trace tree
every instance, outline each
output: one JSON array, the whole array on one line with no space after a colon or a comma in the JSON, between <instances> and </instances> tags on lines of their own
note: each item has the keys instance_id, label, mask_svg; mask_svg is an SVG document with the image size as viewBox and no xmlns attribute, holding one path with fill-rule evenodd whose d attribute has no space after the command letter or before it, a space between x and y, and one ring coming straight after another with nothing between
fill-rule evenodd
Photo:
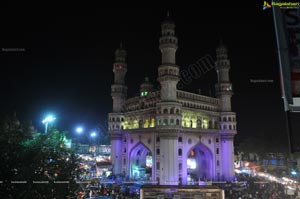
<instances>
[{"instance_id":1,"label":"tree","mask_svg":"<svg viewBox=\"0 0 300 199\"><path fill-rule=\"evenodd\" d=\"M46 198L76 198L76 193L80 188L76 182L76 180L81 173L79 166L80 159L75 154L72 150L67 148L65 144L66 140L65 133L54 128L50 129L47 134L35 133L31 132L27 125L22 125L14 120L6 119L0 121L0 141L1 163L0 178L4 180L0 187L0 191L6 195L6 198L31 198L29 199L37 198L41 199Z\"/></svg>"}]
</instances>

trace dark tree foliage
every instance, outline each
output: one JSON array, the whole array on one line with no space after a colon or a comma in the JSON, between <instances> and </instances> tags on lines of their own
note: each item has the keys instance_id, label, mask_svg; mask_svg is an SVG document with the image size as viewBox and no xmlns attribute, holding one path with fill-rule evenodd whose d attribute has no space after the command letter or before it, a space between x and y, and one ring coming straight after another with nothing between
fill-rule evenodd
<instances>
[{"instance_id":1,"label":"dark tree foliage","mask_svg":"<svg viewBox=\"0 0 300 199\"><path fill-rule=\"evenodd\" d=\"M68 149L65 144L65 133L61 132L54 128L50 129L47 134L41 134L33 131L32 127L27 124L21 125L16 119L2 118L0 120L0 150L1 158L0 179L2 182L0 186L1 197L14 199L18 198L27 199L32 199L36 198L41 199L58 198L56 199L76 198L76 193L81 190L76 181L81 172L79 168L79 159L72 150Z\"/></svg>"}]
</instances>

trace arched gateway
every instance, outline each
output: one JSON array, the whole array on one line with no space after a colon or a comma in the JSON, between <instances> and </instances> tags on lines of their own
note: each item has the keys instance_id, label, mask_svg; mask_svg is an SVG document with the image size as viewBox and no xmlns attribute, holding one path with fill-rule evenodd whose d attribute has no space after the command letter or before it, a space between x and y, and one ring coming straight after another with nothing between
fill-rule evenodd
<instances>
[{"instance_id":1,"label":"arched gateway","mask_svg":"<svg viewBox=\"0 0 300 199\"><path fill-rule=\"evenodd\" d=\"M130 178L134 180L149 180L152 175L152 154L150 150L142 143L141 142L132 148L132 149L130 153Z\"/></svg>"},{"instance_id":2,"label":"arched gateway","mask_svg":"<svg viewBox=\"0 0 300 199\"><path fill-rule=\"evenodd\" d=\"M213 156L210 150L204 145L200 143L193 147L188 151L187 158L187 181L189 185L189 183L198 182L199 180L204 181L209 180L213 178Z\"/></svg>"}]
</instances>

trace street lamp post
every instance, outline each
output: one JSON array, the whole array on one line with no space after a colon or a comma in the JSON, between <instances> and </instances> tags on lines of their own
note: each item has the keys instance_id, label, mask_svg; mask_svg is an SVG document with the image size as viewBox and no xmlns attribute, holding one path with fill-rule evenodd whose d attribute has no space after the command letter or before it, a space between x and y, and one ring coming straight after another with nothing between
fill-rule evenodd
<instances>
[{"instance_id":1,"label":"street lamp post","mask_svg":"<svg viewBox=\"0 0 300 199\"><path fill-rule=\"evenodd\" d=\"M47 132L49 122L53 122L56 118L50 115L51 116L47 116L42 122L44 125L45 123L45 135Z\"/></svg>"}]
</instances>

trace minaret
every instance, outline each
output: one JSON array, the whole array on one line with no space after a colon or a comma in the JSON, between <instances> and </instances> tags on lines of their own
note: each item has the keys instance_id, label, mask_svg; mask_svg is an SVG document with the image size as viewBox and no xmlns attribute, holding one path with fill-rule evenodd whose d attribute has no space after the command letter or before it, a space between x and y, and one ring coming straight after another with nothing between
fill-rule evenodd
<instances>
[{"instance_id":1,"label":"minaret","mask_svg":"<svg viewBox=\"0 0 300 199\"><path fill-rule=\"evenodd\" d=\"M174 22L170 18L168 13L167 16L161 25L161 36L159 40L159 48L162 54L162 62L158 69L158 80L161 86L161 100L170 102L171 101L175 102L177 99L176 93L178 89L176 88L177 84L180 79L179 70L179 66L176 65L176 52L178 47L177 43L178 41L175 35L175 26Z\"/></svg>"},{"instance_id":2,"label":"minaret","mask_svg":"<svg viewBox=\"0 0 300 199\"><path fill-rule=\"evenodd\" d=\"M158 80L161 86L160 94L161 96L161 102L157 104L157 114L156 118L158 131L156 136L160 137L160 161L159 175L159 184L164 185L178 185L179 174L178 171L178 155L177 134L181 127L181 104L177 100L177 84L180 79L179 68L176 64L175 56L177 48L177 38L175 35L175 26L174 22L170 18L168 13L167 16L161 25L161 36L159 40L159 48L162 55L161 64L158 68Z\"/></svg>"},{"instance_id":3,"label":"minaret","mask_svg":"<svg viewBox=\"0 0 300 199\"><path fill-rule=\"evenodd\" d=\"M236 131L236 117L235 113L231 109L231 98L233 94L232 89L232 85L230 81L229 75L230 65L230 61L228 58L228 51L226 47L221 40L220 43L216 50L217 60L215 64L216 69L218 78L218 82L216 85L216 94L219 99L220 103L220 130L222 153L222 159L221 163L222 169L222 173L223 177L227 180L232 180L234 176L234 153L233 140L234 136L237 132Z\"/></svg>"},{"instance_id":4,"label":"minaret","mask_svg":"<svg viewBox=\"0 0 300 199\"><path fill-rule=\"evenodd\" d=\"M114 79L114 83L111 87L111 95L113 99L113 112L119 112L121 111L126 99L127 93L127 87L125 84L125 76L127 71L126 56L126 51L122 48L122 44L121 42L120 47L120 48L115 51L115 62L113 65Z\"/></svg>"},{"instance_id":5,"label":"minaret","mask_svg":"<svg viewBox=\"0 0 300 199\"><path fill-rule=\"evenodd\" d=\"M122 174L122 124L121 122L123 118L123 112L122 108L125 102L127 95L127 87L125 84L125 76L127 71L126 56L126 51L122 47L122 42L120 48L115 51L115 62L113 65L114 79L114 83L111 87L111 94L113 101L113 113L109 113L109 134L111 138L111 159L113 167L113 174Z\"/></svg>"}]
</instances>

